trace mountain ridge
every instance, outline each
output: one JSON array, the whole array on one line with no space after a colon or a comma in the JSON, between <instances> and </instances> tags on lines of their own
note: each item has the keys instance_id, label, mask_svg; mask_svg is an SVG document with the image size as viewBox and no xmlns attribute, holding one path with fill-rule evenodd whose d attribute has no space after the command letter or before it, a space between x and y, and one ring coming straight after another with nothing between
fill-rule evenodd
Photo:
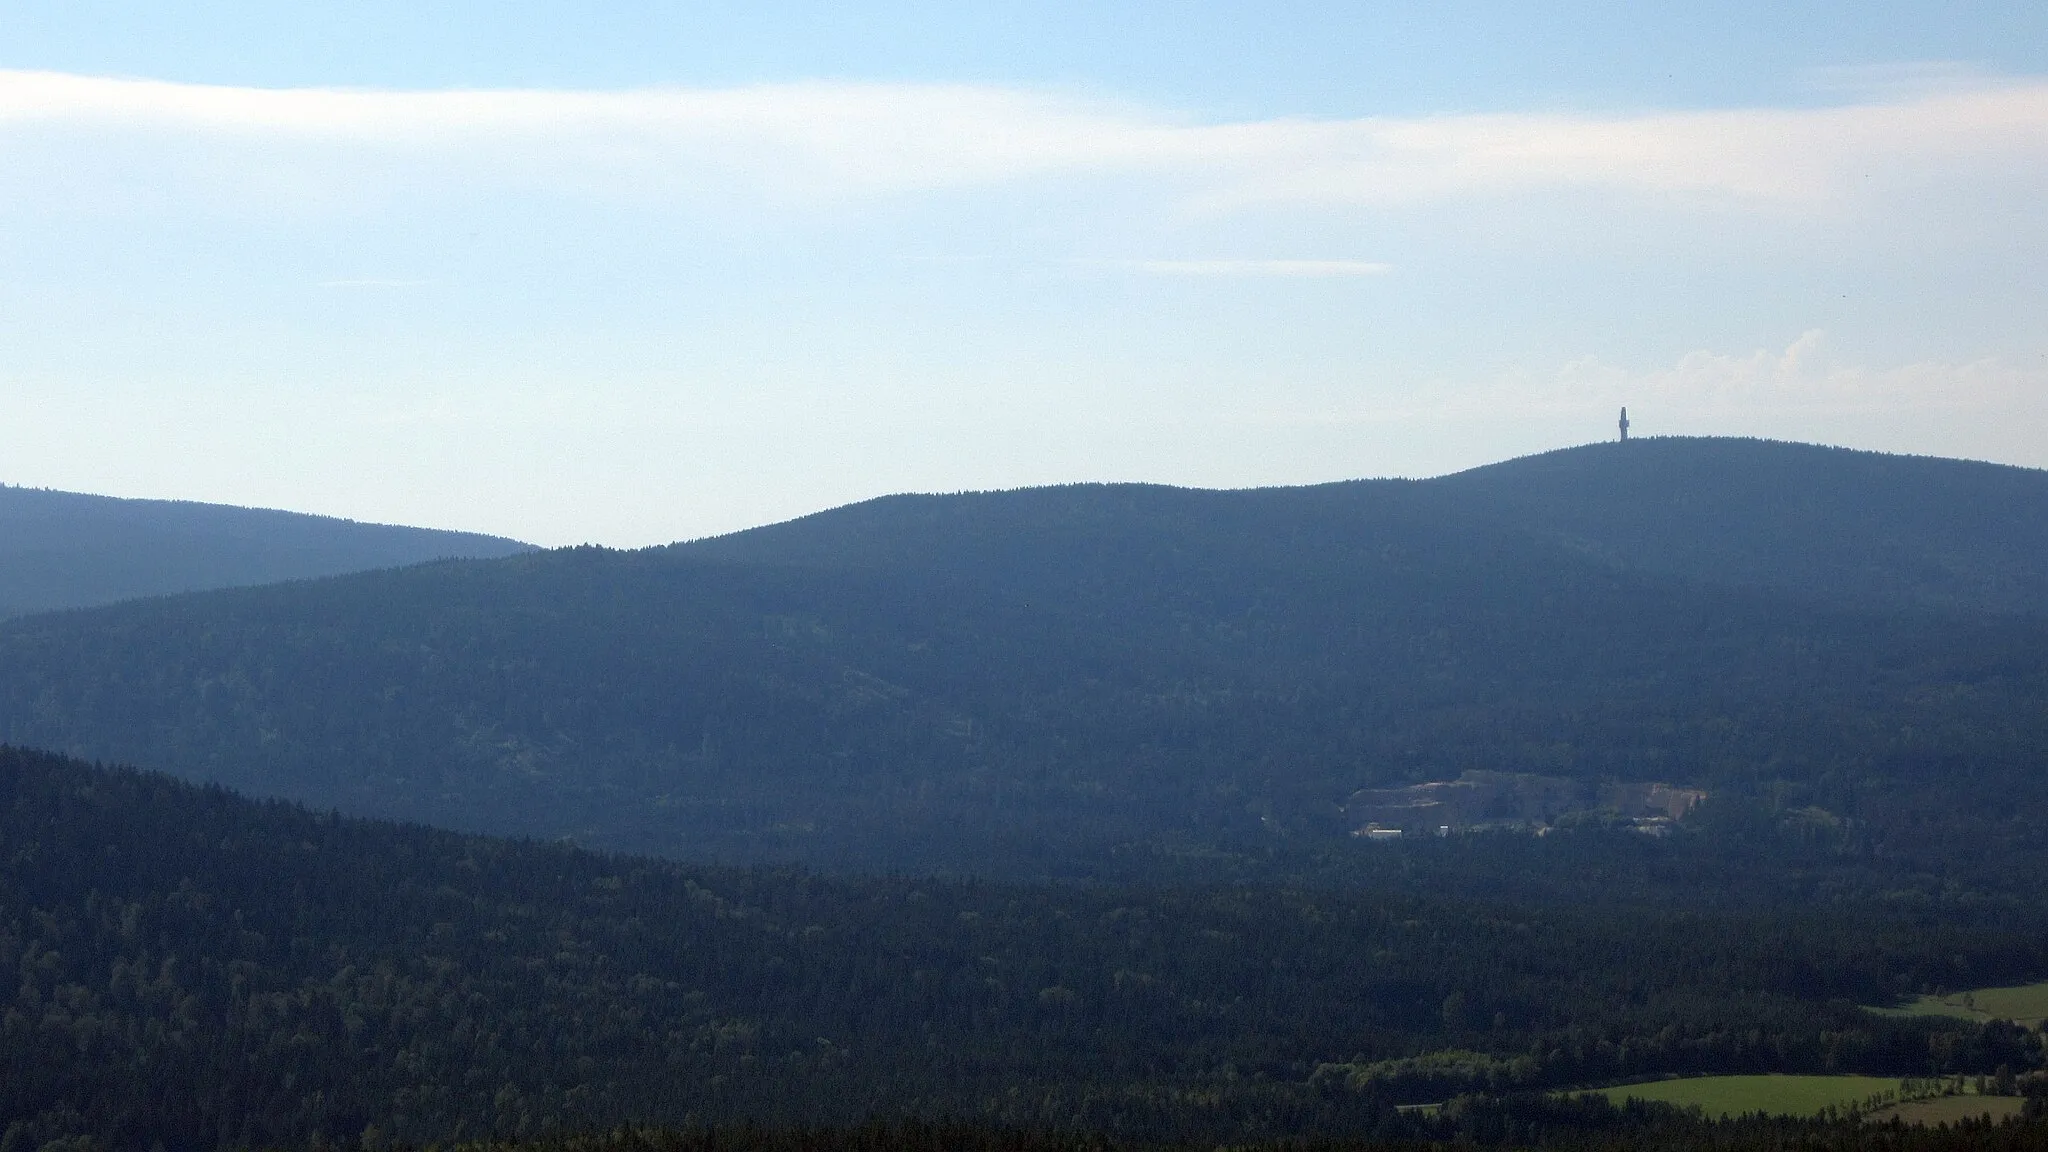
<instances>
[{"instance_id":1,"label":"mountain ridge","mask_svg":"<svg viewBox=\"0 0 2048 1152\"><path fill-rule=\"evenodd\" d=\"M1140 483L1087 483L977 492L883 496L782 522L665 546L697 554L822 565L901 567L910 562L901 538L882 562L864 535L903 534L905 527L961 529L959 517L943 521L947 508L991 510L1033 499L1057 502L1083 492L1111 498L1322 501L1338 505L1359 494L1396 501L1469 530L1519 531L1564 545L1611 566L1798 595L1868 609L1910 604L2003 612L2048 613L2048 471L1998 464L1745 438L1655 437L1556 449L1426 479L1362 479L1273 488L1207 489ZM1642 484L1646 476L1664 481L1663 491ZM1936 546L1915 551L1913 535ZM858 557L832 557L830 547Z\"/></svg>"},{"instance_id":2,"label":"mountain ridge","mask_svg":"<svg viewBox=\"0 0 2048 1152\"><path fill-rule=\"evenodd\" d=\"M370 523L310 514L189 501L133 499L0 485L0 618L108 604L136 598L317 577L452 558L499 557L532 550L528 544L481 534Z\"/></svg>"},{"instance_id":3,"label":"mountain ridge","mask_svg":"<svg viewBox=\"0 0 2048 1152\"><path fill-rule=\"evenodd\" d=\"M159 768L345 810L675 856L888 868L1041 871L1179 837L1209 847L1290 836L1324 844L1348 835L1338 806L1356 789L1454 778L1467 769L1675 783L1834 813L1902 852L1907 795L1935 821L1976 821L2045 786L2034 768L2048 745L2048 620L1885 586L1820 596L1615 564L1549 531L1522 531L1495 496L1418 480L1219 493L1145 486L1084 486L968 496L887 498L732 537L634 552L570 549L183 597L0 625L0 739Z\"/></svg>"},{"instance_id":4,"label":"mountain ridge","mask_svg":"<svg viewBox=\"0 0 2048 1152\"><path fill-rule=\"evenodd\" d=\"M1811 596L1873 608L1908 603L2039 614L2048 611L2048 471L2010 465L1741 438L1663 437L1558 450L1488 465L1428 481L1451 490L1483 492L1502 512L1622 566Z\"/></svg>"}]
</instances>

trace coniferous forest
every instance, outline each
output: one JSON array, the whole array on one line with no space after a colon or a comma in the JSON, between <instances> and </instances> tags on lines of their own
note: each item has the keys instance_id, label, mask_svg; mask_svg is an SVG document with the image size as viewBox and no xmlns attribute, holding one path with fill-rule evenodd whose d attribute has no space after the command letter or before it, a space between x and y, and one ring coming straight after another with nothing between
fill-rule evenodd
<instances>
[{"instance_id":1,"label":"coniferous forest","mask_svg":"<svg viewBox=\"0 0 2048 1152\"><path fill-rule=\"evenodd\" d=\"M1353 790L1453 778L1471 769L1694 786L1889 860L1935 854L1992 886L2048 844L2029 812L2048 800L2048 562L2048 482L2023 470L1744 442L1659 441L1578 449L1457 477L1228 492L1109 485L881 500L731 537L635 552L580 548L152 600L0 623L0 740L146 767L347 812L688 859L1037 878L1153 879L1129 861L1343 847ZM1757 569L1780 554L1795 586L1767 583ZM1546 483L1555 520L1524 512Z\"/></svg>"},{"instance_id":2,"label":"coniferous forest","mask_svg":"<svg viewBox=\"0 0 2048 1152\"><path fill-rule=\"evenodd\" d=\"M1305 1135L1431 1139L1476 1124L1505 1124L1597 1129L1614 1117L1543 1094L1582 1083L1722 1072L1857 1072L1906 1076L2036 1072L2048 1059L2040 1034L2008 1024L1878 1015L1863 1008L1921 989L2017 979L2048 965L2043 913L2029 907L1961 917L1846 903L1827 909L1708 913L1624 900L1517 905L1337 887L1138 889L827 877L794 871L717 870L338 817L151 776L11 749L0 756L1 962L21 979L0 1025L9 1152L80 1134L113 1146L274 1146L336 1140L413 1143L532 1138L639 1124L851 1125L875 1115L1105 1134L1128 1140L1258 1140ZM1584 832L1589 858L1628 833ZM1471 1101L1428 1117L1400 1105Z\"/></svg>"},{"instance_id":3,"label":"coniferous forest","mask_svg":"<svg viewBox=\"0 0 2048 1152\"><path fill-rule=\"evenodd\" d=\"M137 601L0 623L0 973L0 1151L425 1146L601 1152L834 1148L1065 1149L1511 1145L1765 1149L2048 1148L2048 1043L2038 1022L1900 1011L1920 997L2048 979L2048 477L2020 470L1745 442L1668 441L1575 450L1438 480L1216 493L1124 486L882 500L736 536L632 553L576 548ZM1769 1074L1889 1076L2023 1101L2011 1123L1926 1128L1848 1111L1736 1119L1583 1092L1674 1077ZM1600 794L1664 783L1699 799L1652 825L1602 805L1387 840L1361 836L1354 795L1478 773Z\"/></svg>"}]
</instances>

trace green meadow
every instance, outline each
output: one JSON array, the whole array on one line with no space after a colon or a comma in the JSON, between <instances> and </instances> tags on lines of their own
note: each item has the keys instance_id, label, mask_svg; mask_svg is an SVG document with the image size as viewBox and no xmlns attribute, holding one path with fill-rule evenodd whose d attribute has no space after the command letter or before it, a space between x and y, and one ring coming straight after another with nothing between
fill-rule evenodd
<instances>
[{"instance_id":1,"label":"green meadow","mask_svg":"<svg viewBox=\"0 0 2048 1152\"><path fill-rule=\"evenodd\" d=\"M1998 1121L2021 1115L2025 1101L2018 1097L1963 1095L1937 1097L1910 1102L1870 1114L1870 1119L1881 1122L1896 1118L1908 1124L1953 1124L1985 1117Z\"/></svg>"},{"instance_id":2,"label":"green meadow","mask_svg":"<svg viewBox=\"0 0 2048 1152\"><path fill-rule=\"evenodd\" d=\"M1886 1015L1905 1016L1945 1016L1981 1022L1996 1019L2007 1019L2026 1025L2036 1025L2048 1018L2048 981L2029 985L1975 989L1938 996L1923 996L1901 1007L1871 1009Z\"/></svg>"},{"instance_id":3,"label":"green meadow","mask_svg":"<svg viewBox=\"0 0 2048 1152\"><path fill-rule=\"evenodd\" d=\"M1893 1093L1893 1100L1902 1085L1900 1079L1862 1076L1788 1075L1729 1075L1665 1080L1593 1090L1617 1104L1635 1099L1701 1108L1709 1117L1736 1116L1758 1112L1774 1115L1804 1117L1817 1115L1827 1107L1861 1106L1880 1093Z\"/></svg>"}]
</instances>

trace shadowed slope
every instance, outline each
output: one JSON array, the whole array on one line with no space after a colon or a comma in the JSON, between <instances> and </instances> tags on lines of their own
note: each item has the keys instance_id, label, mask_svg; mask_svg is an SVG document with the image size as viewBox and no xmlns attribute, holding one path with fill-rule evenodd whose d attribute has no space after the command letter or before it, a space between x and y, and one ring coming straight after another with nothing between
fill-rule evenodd
<instances>
[{"instance_id":1,"label":"shadowed slope","mask_svg":"<svg viewBox=\"0 0 2048 1152\"><path fill-rule=\"evenodd\" d=\"M2041 1061L2033 1036L1995 1024L1868 1014L1853 1003L1962 973L2008 976L2048 962L2035 919L1982 928L1933 928L1873 907L1720 917L1648 907L1505 908L1358 890L1037 888L712 870L334 817L0 746L0 1129L10 1148L66 1148L64 1137L92 1136L94 1148L418 1147L459 1138L741 1118L789 1124L917 1114L1199 1140L1203 1146L1306 1132L1384 1133L1397 1104L1668 1072L2029 1070Z\"/></svg>"}]
</instances>

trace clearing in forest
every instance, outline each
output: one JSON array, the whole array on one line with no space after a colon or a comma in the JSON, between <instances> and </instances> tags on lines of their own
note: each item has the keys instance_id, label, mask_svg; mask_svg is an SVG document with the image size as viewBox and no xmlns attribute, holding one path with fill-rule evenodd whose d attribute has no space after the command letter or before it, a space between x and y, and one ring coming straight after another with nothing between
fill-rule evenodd
<instances>
[{"instance_id":1,"label":"clearing in forest","mask_svg":"<svg viewBox=\"0 0 2048 1152\"><path fill-rule=\"evenodd\" d=\"M1673 1079L1593 1090L1618 1105L1631 1098L1700 1108L1710 1117L1739 1116L1759 1112L1780 1116L1811 1117L1828 1108L1866 1107L1874 1098L1889 1093L1889 1100L1896 1100L1902 1083L1899 1079L1848 1075L1732 1075Z\"/></svg>"},{"instance_id":2,"label":"clearing in forest","mask_svg":"<svg viewBox=\"0 0 2048 1152\"><path fill-rule=\"evenodd\" d=\"M1871 1113L1869 1117L1872 1121L1884 1122L1897 1118L1908 1124L1953 1125L1963 1120L1987 1117L1995 1122L2020 1115L2026 1101L2019 1097L1958 1095L1935 1097L1913 1101Z\"/></svg>"},{"instance_id":3,"label":"clearing in forest","mask_svg":"<svg viewBox=\"0 0 2048 1152\"><path fill-rule=\"evenodd\" d=\"M1922 996L1902 1007L1871 1009L1885 1015L1918 1016L1945 1016L1981 1022L1997 1019L2010 1020L2023 1025L2034 1026L2048 1018L2048 981L2028 985L1974 989L1938 996Z\"/></svg>"}]
</instances>

